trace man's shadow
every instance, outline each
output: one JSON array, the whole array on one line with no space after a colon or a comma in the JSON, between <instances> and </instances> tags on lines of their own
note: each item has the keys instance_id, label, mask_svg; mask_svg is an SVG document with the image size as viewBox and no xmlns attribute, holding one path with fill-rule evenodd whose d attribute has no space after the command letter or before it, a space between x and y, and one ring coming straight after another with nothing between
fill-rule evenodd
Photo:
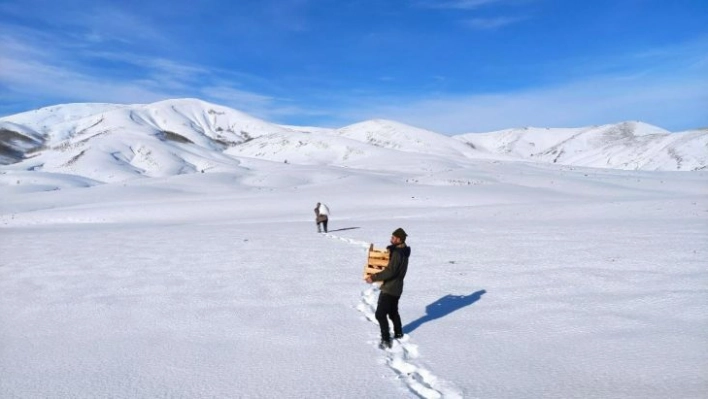
<instances>
[{"instance_id":1,"label":"man's shadow","mask_svg":"<svg viewBox=\"0 0 708 399\"><path fill-rule=\"evenodd\" d=\"M425 323L445 316L457 310L470 305L481 299L481 296L487 292L485 290L481 290L468 295L453 295L449 294L426 306L426 315L404 326L403 331L408 334L410 333Z\"/></svg>"},{"instance_id":2,"label":"man's shadow","mask_svg":"<svg viewBox=\"0 0 708 399\"><path fill-rule=\"evenodd\" d=\"M341 228L333 230L328 230L328 232L333 232L349 230L358 229L361 227L348 227L346 228Z\"/></svg>"}]
</instances>

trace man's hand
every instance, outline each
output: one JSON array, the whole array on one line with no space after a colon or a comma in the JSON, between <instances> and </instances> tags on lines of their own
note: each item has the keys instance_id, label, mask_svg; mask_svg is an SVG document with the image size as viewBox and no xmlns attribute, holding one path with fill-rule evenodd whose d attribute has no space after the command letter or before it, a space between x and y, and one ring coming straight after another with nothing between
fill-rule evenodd
<instances>
[{"instance_id":1,"label":"man's hand","mask_svg":"<svg viewBox=\"0 0 708 399\"><path fill-rule=\"evenodd\" d=\"M365 280L366 282L370 284L374 282L373 281L370 275L366 277Z\"/></svg>"}]
</instances>

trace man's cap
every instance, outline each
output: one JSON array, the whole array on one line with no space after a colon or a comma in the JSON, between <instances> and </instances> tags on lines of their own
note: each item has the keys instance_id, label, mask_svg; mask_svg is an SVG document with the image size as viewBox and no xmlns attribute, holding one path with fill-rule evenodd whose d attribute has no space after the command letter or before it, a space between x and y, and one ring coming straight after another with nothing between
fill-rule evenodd
<instances>
[{"instance_id":1,"label":"man's cap","mask_svg":"<svg viewBox=\"0 0 708 399\"><path fill-rule=\"evenodd\" d=\"M404 241L406 240L407 234L402 228L398 228L391 234L394 236L399 238Z\"/></svg>"}]
</instances>

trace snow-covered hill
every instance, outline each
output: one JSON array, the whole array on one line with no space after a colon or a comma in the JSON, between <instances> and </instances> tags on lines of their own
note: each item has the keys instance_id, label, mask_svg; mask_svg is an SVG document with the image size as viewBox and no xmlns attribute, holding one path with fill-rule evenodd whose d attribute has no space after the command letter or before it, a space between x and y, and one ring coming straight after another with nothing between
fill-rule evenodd
<instances>
[{"instance_id":1,"label":"snow-covered hill","mask_svg":"<svg viewBox=\"0 0 708 399\"><path fill-rule=\"evenodd\" d=\"M0 167L0 379L1 398L206 397L285 398L649 398L700 398L708 391L707 310L708 169L692 172L632 171L564 166L551 163L518 161L524 147L517 141L517 152L502 156L453 138L392 122L371 121L337 130L274 125L222 107L191 99L137 106L73 105L54 107L1 120L17 162ZM380 331L375 317L378 289L361 280L369 245L383 248L397 227L404 228L413 249L400 308L405 336L389 350L377 349ZM623 139L628 149L658 133L624 135L611 130L605 134L539 134L527 146L581 151ZM317 234L312 209L320 200L332 209L328 233Z\"/></svg>"},{"instance_id":2,"label":"snow-covered hill","mask_svg":"<svg viewBox=\"0 0 708 399\"><path fill-rule=\"evenodd\" d=\"M708 170L685 173L581 168L538 163L471 160L376 147L349 138L301 132L267 134L221 152L199 145L144 138L145 133L125 132L129 139L162 149L176 158L158 161L178 165L188 156L215 163L223 157L222 173L192 173L103 184L73 175L3 168L0 173L0 383L3 398L207 398L565 398L702 398L708 390L708 359L706 355L708 259ZM375 316L378 290L361 279L369 245L384 248L393 229L405 228L412 253L400 307L405 336L389 350L377 349L380 331ZM89 163L88 153L75 163L98 177L108 165L119 171L122 162L138 171L160 172L116 154L115 164ZM313 209L320 200L332 209L328 233L317 234ZM121 141L88 142L97 157ZM303 158L277 162L276 148ZM335 154L331 165L315 164L323 154ZM363 150L346 160L340 159L348 147ZM67 154L47 152L36 158Z\"/></svg>"},{"instance_id":3,"label":"snow-covered hill","mask_svg":"<svg viewBox=\"0 0 708 399\"><path fill-rule=\"evenodd\" d=\"M481 158L485 155L458 141L444 135L390 121L370 121L338 129L285 126L270 123L231 109L193 99L180 99L145 105L74 104L50 107L0 119L5 133L4 162L8 170L68 174L102 182L124 181L144 177L162 177L182 174L239 170L243 160L256 158L261 160L306 165L329 165L354 168L396 169L403 167L400 160L396 166L387 161L399 153L405 167L431 172L457 167L456 161L466 161L477 153Z\"/></svg>"},{"instance_id":4,"label":"snow-covered hill","mask_svg":"<svg viewBox=\"0 0 708 399\"><path fill-rule=\"evenodd\" d=\"M658 127L639 122L625 122L616 124L593 127L560 129L538 128L509 129L495 132L479 134L471 133L455 136L455 138L470 145L479 150L493 154L506 155L521 159L568 165L635 170L697 170L705 168L708 164L708 130L700 130L672 133Z\"/></svg>"},{"instance_id":5,"label":"snow-covered hill","mask_svg":"<svg viewBox=\"0 0 708 399\"><path fill-rule=\"evenodd\" d=\"M44 143L45 137L37 132L22 125L10 122L0 121L0 165L14 163L22 160L26 154L41 148Z\"/></svg>"},{"instance_id":6,"label":"snow-covered hill","mask_svg":"<svg viewBox=\"0 0 708 399\"><path fill-rule=\"evenodd\" d=\"M238 167L238 161L222 153L223 149L275 132L287 132L286 128L260 120L235 110L192 99L166 101L145 105L72 104L45 108L0 119L1 125L9 140L3 140L5 160L19 160L18 154L24 149L25 160L11 166L15 169L74 174L101 181L122 181L137 177L153 177L198 172L211 168L225 167L231 169ZM33 143L20 147L21 143Z\"/></svg>"},{"instance_id":7,"label":"snow-covered hill","mask_svg":"<svg viewBox=\"0 0 708 399\"><path fill-rule=\"evenodd\" d=\"M445 156L460 156L473 157L479 154L470 147L452 140L448 136L393 121L377 119L355 124L336 130L337 135L373 145L379 147L402 151L429 154L433 153Z\"/></svg>"},{"instance_id":8,"label":"snow-covered hill","mask_svg":"<svg viewBox=\"0 0 708 399\"><path fill-rule=\"evenodd\" d=\"M6 170L67 174L82 178L81 182L114 182L146 177L162 177L182 174L240 170L244 159L251 159L307 165L325 165L372 170L404 170L429 176L469 167L482 160L529 161L604 168L660 170L699 170L708 165L708 131L671 133L656 127L637 122L578 129L515 129L483 134L467 134L452 137L392 121L371 120L336 129L279 125L258 119L236 110L194 99L177 99L142 105L90 104L72 104L60 105L0 118L0 162Z\"/></svg>"}]
</instances>

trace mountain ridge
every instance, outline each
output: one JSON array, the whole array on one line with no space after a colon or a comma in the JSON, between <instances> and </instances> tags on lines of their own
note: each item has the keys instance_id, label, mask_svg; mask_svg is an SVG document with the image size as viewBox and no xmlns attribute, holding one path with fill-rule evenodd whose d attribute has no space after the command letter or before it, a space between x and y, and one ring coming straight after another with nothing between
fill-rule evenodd
<instances>
[{"instance_id":1,"label":"mountain ridge","mask_svg":"<svg viewBox=\"0 0 708 399\"><path fill-rule=\"evenodd\" d=\"M575 128L526 128L449 136L394 121L379 119L364 121L336 129L275 124L227 107L195 99L173 99L154 103L129 105L97 103L56 105L0 118L0 165L5 169L71 174L99 181L121 181L139 177L159 177L212 170L239 170L242 159L253 158L277 162L387 170L394 167L389 161L395 153L409 167L445 169L453 165L470 165L481 160L538 162L576 166L639 170L699 170L707 167L708 130L672 133L658 127L635 121L609 125Z\"/></svg>"},{"instance_id":2,"label":"mountain ridge","mask_svg":"<svg viewBox=\"0 0 708 399\"><path fill-rule=\"evenodd\" d=\"M708 131L694 130L673 133L661 128L638 121L629 121L615 124L576 128L535 128L507 129L495 132L462 134L454 137L482 151L494 154L506 154L518 159L575 166L602 167L633 170L700 170L706 168L708 151Z\"/></svg>"}]
</instances>

